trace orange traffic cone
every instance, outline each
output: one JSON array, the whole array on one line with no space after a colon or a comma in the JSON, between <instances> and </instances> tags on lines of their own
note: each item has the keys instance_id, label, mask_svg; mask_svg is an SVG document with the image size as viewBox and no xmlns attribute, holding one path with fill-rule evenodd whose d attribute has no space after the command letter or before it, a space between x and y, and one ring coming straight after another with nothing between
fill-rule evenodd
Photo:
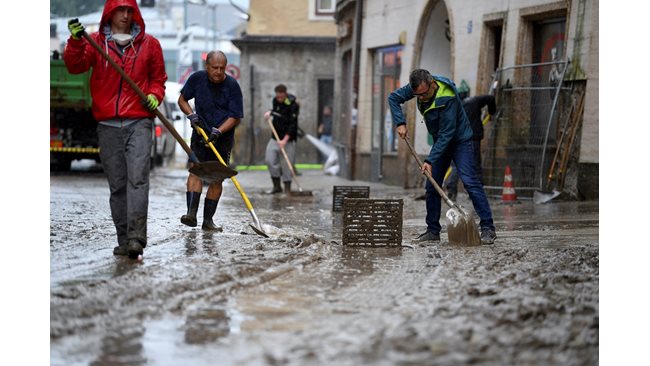
<instances>
[{"instance_id":1,"label":"orange traffic cone","mask_svg":"<svg viewBox=\"0 0 650 366\"><path fill-rule=\"evenodd\" d=\"M517 198L514 186L512 177L511 168L507 165L505 169L505 173L503 186L502 199L502 203L513 203L517 202Z\"/></svg>"}]
</instances>

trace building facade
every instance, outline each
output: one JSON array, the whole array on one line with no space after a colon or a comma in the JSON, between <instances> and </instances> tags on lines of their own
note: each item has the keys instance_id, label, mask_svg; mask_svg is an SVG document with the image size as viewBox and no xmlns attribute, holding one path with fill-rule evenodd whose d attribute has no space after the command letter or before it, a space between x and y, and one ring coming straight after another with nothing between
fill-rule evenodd
<instances>
[{"instance_id":1,"label":"building facade","mask_svg":"<svg viewBox=\"0 0 650 366\"><path fill-rule=\"evenodd\" d=\"M300 105L299 128L306 134L316 136L317 127L321 117L320 113L325 105L332 105L334 97L334 62L336 27L334 20L334 1L304 0L300 1L284 0L267 1L261 0L250 0L248 11L250 15L245 34L232 41L240 49L242 70L240 83L244 97L246 118L237 129L234 157L239 164L264 164L264 153L266 145L272 134L269 126L263 118L265 111L270 110L275 86L279 84L286 84L289 93L295 95ZM319 158L317 149L305 138L298 138L295 163L316 163Z\"/></svg>"},{"instance_id":2,"label":"building facade","mask_svg":"<svg viewBox=\"0 0 650 366\"><path fill-rule=\"evenodd\" d=\"M526 195L536 190L560 189L577 198L598 198L598 0L544 1L540 0L492 1L468 0L406 0L398 2L383 0L339 0L336 13L337 35L336 64L335 137L343 146L341 175L354 179L376 181L408 187L420 186L423 182L405 145L394 135L386 98L391 91L406 84L411 69L423 68L469 87L471 95L490 93L496 95L499 113L485 126L485 136L482 145L485 187L496 192L501 188L505 166L511 166L516 186ZM419 154L426 155L432 143L413 100L404 105L410 134Z\"/></svg>"}]
</instances>

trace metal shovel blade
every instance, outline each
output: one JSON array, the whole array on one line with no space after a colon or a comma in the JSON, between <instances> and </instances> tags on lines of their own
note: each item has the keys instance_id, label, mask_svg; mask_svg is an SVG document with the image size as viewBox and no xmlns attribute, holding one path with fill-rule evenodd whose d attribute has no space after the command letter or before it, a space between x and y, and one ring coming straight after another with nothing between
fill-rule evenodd
<instances>
[{"instance_id":1,"label":"metal shovel blade","mask_svg":"<svg viewBox=\"0 0 650 366\"><path fill-rule=\"evenodd\" d=\"M476 223L472 218L470 214L453 207L447 211L446 216L448 223L447 231L450 244L466 245L470 246L479 245L481 244L480 235Z\"/></svg>"},{"instance_id":2,"label":"metal shovel blade","mask_svg":"<svg viewBox=\"0 0 650 366\"><path fill-rule=\"evenodd\" d=\"M217 161L206 161L208 162L195 163L189 170L189 172L197 176L209 184L215 182L222 181L233 176L237 174L237 171L232 169L229 167L224 165Z\"/></svg>"},{"instance_id":3,"label":"metal shovel blade","mask_svg":"<svg viewBox=\"0 0 650 366\"><path fill-rule=\"evenodd\" d=\"M554 189L552 192L547 192L535 191L533 195L533 200L535 204L541 204L546 203L552 200L557 197L561 194L561 192Z\"/></svg>"},{"instance_id":4,"label":"metal shovel blade","mask_svg":"<svg viewBox=\"0 0 650 366\"><path fill-rule=\"evenodd\" d=\"M313 195L312 191L292 191L288 193L289 198L290 197L309 197L313 196Z\"/></svg>"},{"instance_id":5,"label":"metal shovel blade","mask_svg":"<svg viewBox=\"0 0 650 366\"><path fill-rule=\"evenodd\" d=\"M269 238L268 234L265 233L265 232L260 229L256 227L252 224L249 224L249 225L257 234L266 238Z\"/></svg>"}]
</instances>

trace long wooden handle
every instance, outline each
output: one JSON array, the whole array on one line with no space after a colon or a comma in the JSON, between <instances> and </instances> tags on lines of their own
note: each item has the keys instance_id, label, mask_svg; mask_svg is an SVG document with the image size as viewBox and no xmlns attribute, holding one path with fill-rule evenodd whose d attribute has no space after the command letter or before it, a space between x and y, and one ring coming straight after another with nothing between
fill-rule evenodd
<instances>
[{"instance_id":1,"label":"long wooden handle","mask_svg":"<svg viewBox=\"0 0 650 366\"><path fill-rule=\"evenodd\" d=\"M278 144L284 157L286 161L290 171L299 189L299 191L302 191L302 188L299 183L297 179L296 173L295 173L291 162L283 147L279 145L279 143L280 139L278 134L273 125L272 120L270 117L268 120L267 120L269 124L273 134L278 142Z\"/></svg>"},{"instance_id":2,"label":"long wooden handle","mask_svg":"<svg viewBox=\"0 0 650 366\"><path fill-rule=\"evenodd\" d=\"M133 89L143 101L147 101L147 97L144 93L138 86L126 73L88 34L84 31L82 35L111 65ZM193 163L199 163L199 161L195 154L180 135L173 126L161 112L156 109L154 112L172 134L189 156Z\"/></svg>"},{"instance_id":3,"label":"long wooden handle","mask_svg":"<svg viewBox=\"0 0 650 366\"><path fill-rule=\"evenodd\" d=\"M454 202L450 200L446 194L429 173L426 169L423 174L427 177L429 181L440 195L445 201L449 207L454 207L456 206ZM405 137L403 140L405 141L411 153L415 159L420 169L422 168L423 164L419 156L415 152L409 140Z\"/></svg>"}]
</instances>

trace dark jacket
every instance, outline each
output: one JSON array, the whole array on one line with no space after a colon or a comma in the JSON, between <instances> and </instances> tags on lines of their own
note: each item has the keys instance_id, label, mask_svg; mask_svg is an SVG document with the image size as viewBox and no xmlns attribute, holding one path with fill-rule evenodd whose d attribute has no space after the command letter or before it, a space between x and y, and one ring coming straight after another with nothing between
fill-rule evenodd
<instances>
[{"instance_id":1,"label":"dark jacket","mask_svg":"<svg viewBox=\"0 0 650 366\"><path fill-rule=\"evenodd\" d=\"M473 133L473 140L482 140L484 136L484 130L481 118L481 111L484 106L488 106L488 113L493 116L496 112L496 104L494 96L488 95L481 95L477 96L465 98L462 102L463 107L469 119Z\"/></svg>"},{"instance_id":2,"label":"dark jacket","mask_svg":"<svg viewBox=\"0 0 650 366\"><path fill-rule=\"evenodd\" d=\"M146 95L153 94L159 102L163 100L165 93L165 82L167 78L161 46L157 39L145 33L145 24L137 4L136 0L108 0L105 4L100 23L100 31L89 35L98 44L103 47L112 59L118 64ZM92 110L95 120L100 121L115 118L136 118L153 117L153 113L147 110L142 104L140 98L133 89L96 49L84 39L75 39L70 37L67 42L64 53L64 62L69 72L73 74L82 73L92 68L90 83L92 102ZM118 50L113 42L108 42L106 36L102 31L110 23L113 12L118 6L128 6L134 9L133 22L136 33L132 46L125 47L123 53Z\"/></svg>"},{"instance_id":3,"label":"dark jacket","mask_svg":"<svg viewBox=\"0 0 650 366\"><path fill-rule=\"evenodd\" d=\"M276 98L273 98L272 103L272 107L273 125L280 139L283 139L285 135L289 135L289 141L296 141L298 130L298 124L299 106L294 95L288 94L288 96L284 102L278 102ZM274 134L270 138L275 139Z\"/></svg>"},{"instance_id":4,"label":"dark jacket","mask_svg":"<svg viewBox=\"0 0 650 366\"><path fill-rule=\"evenodd\" d=\"M454 83L445 77L433 75L434 82L439 86L434 99L428 103L417 102L417 106L424 119L428 132L432 135L433 143L429 154L425 161L433 166L446 149L451 145L471 140L473 135L469 120L463 108ZM395 127L406 123L400 105L415 97L412 87L408 84L390 93L388 103L390 107L393 123Z\"/></svg>"}]
</instances>

